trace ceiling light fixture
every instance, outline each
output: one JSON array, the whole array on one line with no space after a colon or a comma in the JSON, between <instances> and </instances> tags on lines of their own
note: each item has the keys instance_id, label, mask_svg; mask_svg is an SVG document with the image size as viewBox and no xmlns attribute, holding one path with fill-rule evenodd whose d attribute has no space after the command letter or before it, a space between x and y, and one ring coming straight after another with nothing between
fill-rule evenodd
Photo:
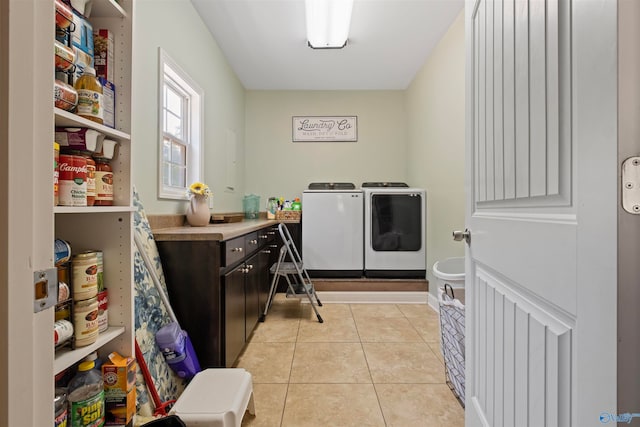
<instances>
[{"instance_id":1,"label":"ceiling light fixture","mask_svg":"<svg viewBox=\"0 0 640 427\"><path fill-rule=\"evenodd\" d=\"M351 18L353 4L353 0L305 0L306 16L307 38L309 47L316 49L339 49L346 46Z\"/></svg>"}]
</instances>

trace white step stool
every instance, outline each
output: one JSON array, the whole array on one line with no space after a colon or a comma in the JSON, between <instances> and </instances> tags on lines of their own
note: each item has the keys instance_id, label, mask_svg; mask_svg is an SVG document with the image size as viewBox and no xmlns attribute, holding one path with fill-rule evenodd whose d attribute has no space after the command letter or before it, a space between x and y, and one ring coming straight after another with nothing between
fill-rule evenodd
<instances>
[{"instance_id":1,"label":"white step stool","mask_svg":"<svg viewBox=\"0 0 640 427\"><path fill-rule=\"evenodd\" d=\"M254 416L255 410L253 396L252 375L244 369L238 368L211 368L200 372L193 378L172 408L169 414L176 414L189 427L240 427L244 413L247 409Z\"/></svg>"}]
</instances>

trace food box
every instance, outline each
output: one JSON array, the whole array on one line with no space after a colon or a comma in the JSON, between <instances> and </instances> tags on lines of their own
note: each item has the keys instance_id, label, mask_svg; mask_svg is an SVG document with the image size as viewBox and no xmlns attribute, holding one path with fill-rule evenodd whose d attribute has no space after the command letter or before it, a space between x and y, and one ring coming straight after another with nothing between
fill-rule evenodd
<instances>
[{"instance_id":1,"label":"food box","mask_svg":"<svg viewBox=\"0 0 640 427\"><path fill-rule=\"evenodd\" d=\"M135 388L136 372L136 363L134 358L121 356L116 352L109 354L109 360L102 365L102 372L105 392L105 396L112 394L118 394L125 395L131 388Z\"/></svg>"},{"instance_id":2,"label":"food box","mask_svg":"<svg viewBox=\"0 0 640 427\"><path fill-rule=\"evenodd\" d=\"M108 127L115 128L115 85L110 81L102 77L99 77L99 80L103 88L103 124Z\"/></svg>"},{"instance_id":3,"label":"food box","mask_svg":"<svg viewBox=\"0 0 640 427\"><path fill-rule=\"evenodd\" d=\"M97 77L101 77L112 82L114 79L114 40L113 33L106 29L99 29L93 32L94 54L94 60L96 73Z\"/></svg>"},{"instance_id":4,"label":"food box","mask_svg":"<svg viewBox=\"0 0 640 427\"><path fill-rule=\"evenodd\" d=\"M136 388L134 387L122 396L112 396L105 393L105 426L124 426L129 427L133 425L133 419L136 409Z\"/></svg>"},{"instance_id":5,"label":"food box","mask_svg":"<svg viewBox=\"0 0 640 427\"><path fill-rule=\"evenodd\" d=\"M81 49L73 45L74 55L75 53L75 59L74 63L76 67L74 75L74 81L81 77L84 71L86 67L93 67L93 57L85 52Z\"/></svg>"},{"instance_id":6,"label":"food box","mask_svg":"<svg viewBox=\"0 0 640 427\"><path fill-rule=\"evenodd\" d=\"M117 352L113 352L108 356L109 361L105 362L102 366L102 372L104 384L105 400L105 425L112 426L127 426L132 425L133 418L136 408L136 391L135 387L136 375L136 362L134 358L121 356Z\"/></svg>"},{"instance_id":7,"label":"food box","mask_svg":"<svg viewBox=\"0 0 640 427\"><path fill-rule=\"evenodd\" d=\"M75 30L71 33L72 45L83 51L92 58L91 65L93 65L94 50L93 35L93 28L90 22L85 18L74 11L73 17L73 21L75 25Z\"/></svg>"}]
</instances>

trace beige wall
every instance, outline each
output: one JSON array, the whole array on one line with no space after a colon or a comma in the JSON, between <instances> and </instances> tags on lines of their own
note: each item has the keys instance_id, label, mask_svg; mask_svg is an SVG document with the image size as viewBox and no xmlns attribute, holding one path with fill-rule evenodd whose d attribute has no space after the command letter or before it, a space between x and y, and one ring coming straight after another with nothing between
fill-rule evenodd
<instances>
[{"instance_id":1,"label":"beige wall","mask_svg":"<svg viewBox=\"0 0 640 427\"><path fill-rule=\"evenodd\" d=\"M135 3L133 53L135 60L132 79L132 141L134 161L133 182L148 213L184 213L187 204L183 201L159 200L157 196L158 132L158 47L162 47L205 92L204 161L204 180L214 191L214 212L240 211L243 192L244 167L244 89L228 64L221 51L189 0L158 1L154 0L137 0ZM224 191L226 175L226 154L225 147L228 128L236 133L237 147L236 191L232 193Z\"/></svg>"},{"instance_id":2,"label":"beige wall","mask_svg":"<svg viewBox=\"0 0 640 427\"><path fill-rule=\"evenodd\" d=\"M464 34L464 11L462 11L432 53L406 92L406 110L408 114L408 146L407 159L408 180L412 185L425 188L427 192L427 259L428 277L431 283L435 283L430 269L436 261L449 257L464 256L464 245L451 240L451 232L455 229L464 229L465 196L464 185L465 90L464 69L465 57ZM430 286L430 291L434 294L436 286Z\"/></svg>"},{"instance_id":3,"label":"beige wall","mask_svg":"<svg viewBox=\"0 0 640 427\"><path fill-rule=\"evenodd\" d=\"M246 192L260 195L263 207L268 196L281 196L287 198L299 197L310 182L352 182L359 186L365 180L403 181L407 180L406 167L406 113L404 109L404 93L400 91L248 91L246 95ZM358 142L332 142L328 143L292 142L292 115L345 115L358 117Z\"/></svg>"}]
</instances>

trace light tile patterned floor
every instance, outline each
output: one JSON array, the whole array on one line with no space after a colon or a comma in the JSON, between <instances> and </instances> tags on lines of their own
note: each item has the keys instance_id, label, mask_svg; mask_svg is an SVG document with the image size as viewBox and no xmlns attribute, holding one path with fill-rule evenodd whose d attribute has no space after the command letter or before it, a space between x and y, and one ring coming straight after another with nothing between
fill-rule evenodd
<instances>
[{"instance_id":1,"label":"light tile patterned floor","mask_svg":"<svg viewBox=\"0 0 640 427\"><path fill-rule=\"evenodd\" d=\"M264 322L258 325L236 365L252 372L257 416L245 415L242 427L310 427L341 426L453 427L464 426L464 411L445 383L443 359L439 351L438 315L425 304L326 304L319 309L325 323L319 324L309 305L294 299L286 299L283 294L278 294Z\"/></svg>"}]
</instances>

